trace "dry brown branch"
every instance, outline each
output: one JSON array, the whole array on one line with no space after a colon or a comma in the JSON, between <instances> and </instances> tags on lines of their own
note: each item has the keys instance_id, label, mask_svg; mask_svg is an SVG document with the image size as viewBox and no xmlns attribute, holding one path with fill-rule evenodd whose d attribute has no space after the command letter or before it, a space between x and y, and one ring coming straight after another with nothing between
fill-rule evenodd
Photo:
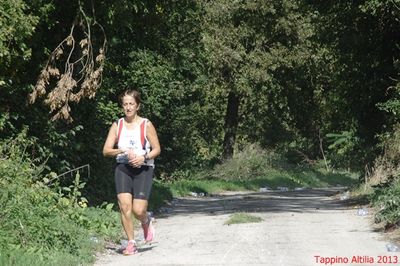
<instances>
[{"instance_id":1,"label":"dry brown branch","mask_svg":"<svg viewBox=\"0 0 400 266\"><path fill-rule=\"evenodd\" d=\"M29 96L29 103L34 103L38 98L48 94L44 102L48 105L52 114L52 120L62 119L71 122L72 118L70 114L70 102L78 103L83 98L93 98L101 84L104 65L106 46L107 41L103 27L95 20L91 24L90 20L80 7L79 13L72 26L69 35L63 40L58 45L51 53L47 62L40 74L32 93ZM103 42L96 53L92 39L92 27L97 26L103 34Z\"/></svg>"}]
</instances>

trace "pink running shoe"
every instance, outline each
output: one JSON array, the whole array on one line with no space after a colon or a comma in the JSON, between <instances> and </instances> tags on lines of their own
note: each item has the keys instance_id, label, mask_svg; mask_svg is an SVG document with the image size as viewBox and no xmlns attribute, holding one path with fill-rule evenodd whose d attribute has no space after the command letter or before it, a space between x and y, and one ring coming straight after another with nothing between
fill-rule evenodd
<instances>
[{"instance_id":1,"label":"pink running shoe","mask_svg":"<svg viewBox=\"0 0 400 266\"><path fill-rule=\"evenodd\" d=\"M137 253L138 251L136 246L136 242L133 240L131 240L129 241L127 246L123 252L123 255L133 255Z\"/></svg>"},{"instance_id":2,"label":"pink running shoe","mask_svg":"<svg viewBox=\"0 0 400 266\"><path fill-rule=\"evenodd\" d=\"M141 225L143 229L145 242L150 242L154 239L155 235L155 229L153 225L151 217L148 217L148 219L147 223Z\"/></svg>"}]
</instances>

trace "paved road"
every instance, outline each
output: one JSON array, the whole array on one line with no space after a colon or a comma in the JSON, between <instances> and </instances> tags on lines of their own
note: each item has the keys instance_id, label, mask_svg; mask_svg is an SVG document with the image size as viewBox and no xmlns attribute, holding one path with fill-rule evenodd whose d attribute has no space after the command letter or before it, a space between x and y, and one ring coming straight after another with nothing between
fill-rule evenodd
<instances>
[{"instance_id":1,"label":"paved road","mask_svg":"<svg viewBox=\"0 0 400 266\"><path fill-rule=\"evenodd\" d=\"M210 197L178 199L171 213L156 217L157 240L151 245L142 246L138 254L131 256L118 255L117 248L110 246L105 254L99 257L96 263L97 266L112 265L120 266L129 265L249 265L293 266L334 265L400 265L400 253L387 252L385 246L388 242L384 241L382 235L371 229L371 216L357 216L357 210L335 197L339 189L314 189L297 191L256 193L252 192L233 193ZM262 223L224 225L231 214L239 211L244 211L263 218Z\"/></svg>"}]
</instances>

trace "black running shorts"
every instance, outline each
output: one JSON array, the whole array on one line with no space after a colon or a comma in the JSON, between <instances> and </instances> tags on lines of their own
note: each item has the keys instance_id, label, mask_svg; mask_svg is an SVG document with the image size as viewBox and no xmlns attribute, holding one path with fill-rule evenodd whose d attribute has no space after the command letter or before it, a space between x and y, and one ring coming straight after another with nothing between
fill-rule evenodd
<instances>
[{"instance_id":1,"label":"black running shorts","mask_svg":"<svg viewBox=\"0 0 400 266\"><path fill-rule=\"evenodd\" d=\"M115 178L116 190L117 194L122 193L131 193L134 199L141 199L148 200L151 190L153 181L154 167L148 166L142 166L139 168L135 168L127 164L117 164L115 171Z\"/></svg>"}]
</instances>

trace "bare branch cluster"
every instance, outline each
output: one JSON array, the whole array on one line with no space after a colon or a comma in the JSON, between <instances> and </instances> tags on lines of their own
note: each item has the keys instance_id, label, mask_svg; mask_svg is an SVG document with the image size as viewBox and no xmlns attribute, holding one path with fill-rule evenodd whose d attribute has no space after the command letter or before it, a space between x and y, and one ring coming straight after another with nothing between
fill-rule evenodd
<instances>
[{"instance_id":1,"label":"bare branch cluster","mask_svg":"<svg viewBox=\"0 0 400 266\"><path fill-rule=\"evenodd\" d=\"M106 39L102 26L95 21L92 24L81 8L80 13L71 28L69 35L52 51L46 64L39 76L33 91L29 96L29 101L32 105L39 97L47 96L44 102L50 107L50 113L52 113L52 120L62 119L72 123L70 103L73 102L77 103L83 98L93 98L102 82L102 74L104 66L106 45ZM93 45L91 28L93 26L99 27L103 34L104 38L102 44L96 53Z\"/></svg>"}]
</instances>

